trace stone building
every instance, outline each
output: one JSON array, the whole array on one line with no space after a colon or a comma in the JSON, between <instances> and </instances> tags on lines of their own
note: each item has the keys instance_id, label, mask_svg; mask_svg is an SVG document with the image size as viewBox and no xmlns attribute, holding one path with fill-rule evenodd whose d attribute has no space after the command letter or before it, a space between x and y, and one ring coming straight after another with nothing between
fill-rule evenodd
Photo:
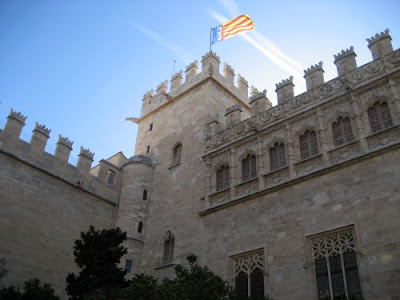
<instances>
[{"instance_id":1,"label":"stone building","mask_svg":"<svg viewBox=\"0 0 400 300\"><path fill-rule=\"evenodd\" d=\"M295 97L292 78L284 80L276 85L278 104L273 107L265 92L252 89L249 96L247 81L238 74L236 86L234 69L225 63L221 75L219 57L212 51L203 56L200 71L197 60L186 68L184 82L182 70L172 77L169 90L167 80L143 96L141 117L129 119L138 124L138 134L134 156L128 159L120 152L91 169L93 153L81 147L77 167L68 164L68 157L74 143L60 135L54 156L44 151L51 130L36 123L30 144L20 140L19 136L26 119L21 113L11 111L6 126L0 133L0 190L2 209L0 213L0 256L6 258L9 273L3 284L19 282L33 276L52 283L59 293L63 294L65 274L75 270L72 253L74 240L91 225L100 228L120 227L128 233L128 253L120 264L129 271L129 276L143 272L162 278L173 274L174 264L184 264L186 255L193 253L199 257L199 261L236 286L237 299L263 299L263 294L276 299L400 299L400 199L398 195L400 174L400 50L393 51L389 30L367 39L373 61L357 67L353 46L333 56L339 76L325 83L322 62L304 71L307 91Z\"/></svg>"}]
</instances>

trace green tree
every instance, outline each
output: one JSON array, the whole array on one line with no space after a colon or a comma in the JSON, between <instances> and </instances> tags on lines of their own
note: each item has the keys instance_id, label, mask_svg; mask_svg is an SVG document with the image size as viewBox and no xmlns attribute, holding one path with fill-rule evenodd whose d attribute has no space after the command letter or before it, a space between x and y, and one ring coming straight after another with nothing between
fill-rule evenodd
<instances>
[{"instance_id":1,"label":"green tree","mask_svg":"<svg viewBox=\"0 0 400 300\"><path fill-rule=\"evenodd\" d=\"M66 290L71 299L75 300L93 298L93 295L102 295L108 300L116 299L117 293L120 288L125 286L126 282L124 278L126 271L117 266L122 256L127 253L127 249L121 244L126 240L126 232L122 232L119 228L113 229L105 229L101 231L97 231L92 225L87 232L81 232L81 239L75 241L74 251L75 261L80 270L79 274L69 273L66 279L67 285Z\"/></svg>"},{"instance_id":2,"label":"green tree","mask_svg":"<svg viewBox=\"0 0 400 300\"><path fill-rule=\"evenodd\" d=\"M5 300L57 300L60 298L54 294L55 292L51 285L47 283L41 284L40 280L36 278L25 281L23 287L22 293L19 288L14 286L4 287L0 289L0 299Z\"/></svg>"},{"instance_id":3,"label":"green tree","mask_svg":"<svg viewBox=\"0 0 400 300\"><path fill-rule=\"evenodd\" d=\"M128 300L132 299L139 300L159 300L158 296L159 286L156 279L154 277L142 274L137 275L130 281L128 286L120 292L118 296L118 300Z\"/></svg>"},{"instance_id":4,"label":"green tree","mask_svg":"<svg viewBox=\"0 0 400 300\"><path fill-rule=\"evenodd\" d=\"M158 300L174 299L177 300L202 300L204 299L211 300L234 299L233 291L227 282L220 277L216 275L206 266L201 266L196 263L197 259L196 255L189 255L187 259L189 263L189 268L186 268L179 265L175 267L176 278L172 279L164 279L159 290Z\"/></svg>"}]
</instances>

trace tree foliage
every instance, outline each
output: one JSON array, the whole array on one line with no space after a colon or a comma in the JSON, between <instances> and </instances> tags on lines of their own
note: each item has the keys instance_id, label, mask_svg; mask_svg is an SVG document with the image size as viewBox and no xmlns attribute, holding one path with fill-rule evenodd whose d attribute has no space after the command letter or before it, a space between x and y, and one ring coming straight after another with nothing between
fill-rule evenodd
<instances>
[{"instance_id":1,"label":"tree foliage","mask_svg":"<svg viewBox=\"0 0 400 300\"><path fill-rule=\"evenodd\" d=\"M75 241L74 251L75 261L80 270L79 274L69 273L66 279L67 285L66 290L71 299L76 300L89 298L96 294L102 294L109 300L115 299L119 289L125 285L125 280L124 278L126 271L117 266L122 256L127 253L127 249L121 244L126 240L126 232L122 232L119 228L113 229L105 229L101 231L97 231L92 225L87 232L81 232L81 239Z\"/></svg>"},{"instance_id":2,"label":"tree foliage","mask_svg":"<svg viewBox=\"0 0 400 300\"><path fill-rule=\"evenodd\" d=\"M161 284L157 284L157 280L150 276L139 275L134 278L126 289L122 292L118 298L120 300L136 299L143 300L168 300L172 299L177 300L219 300L234 299L233 292L226 281L212 272L208 267L200 265L196 263L197 258L194 254L187 257L189 264L189 268L177 265L175 269L176 278L172 279L164 279Z\"/></svg>"},{"instance_id":3,"label":"tree foliage","mask_svg":"<svg viewBox=\"0 0 400 300\"><path fill-rule=\"evenodd\" d=\"M36 278L28 280L23 283L23 291L21 292L19 288L14 286L4 287L0 289L0 299L5 300L57 300L60 298L55 295L54 289L47 283L41 284L40 280Z\"/></svg>"}]
</instances>

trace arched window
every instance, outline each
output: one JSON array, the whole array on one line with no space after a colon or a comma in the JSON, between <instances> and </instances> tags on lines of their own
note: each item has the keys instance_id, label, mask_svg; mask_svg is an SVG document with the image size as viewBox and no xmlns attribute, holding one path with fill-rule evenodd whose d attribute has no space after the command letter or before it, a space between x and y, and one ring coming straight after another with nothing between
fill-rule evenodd
<instances>
[{"instance_id":1,"label":"arched window","mask_svg":"<svg viewBox=\"0 0 400 300\"><path fill-rule=\"evenodd\" d=\"M174 238L171 232L168 232L168 233L163 243L163 249L162 264L167 264L172 263L173 259L174 247Z\"/></svg>"},{"instance_id":2,"label":"arched window","mask_svg":"<svg viewBox=\"0 0 400 300\"><path fill-rule=\"evenodd\" d=\"M225 189L229 187L229 166L225 165L224 165L217 171L216 176L216 189L217 191Z\"/></svg>"},{"instance_id":3,"label":"arched window","mask_svg":"<svg viewBox=\"0 0 400 300\"><path fill-rule=\"evenodd\" d=\"M173 152L173 165L175 165L181 162L182 145L183 144L179 143L174 147Z\"/></svg>"},{"instance_id":4,"label":"arched window","mask_svg":"<svg viewBox=\"0 0 400 300\"><path fill-rule=\"evenodd\" d=\"M142 233L143 229L143 222L141 221L139 221L138 226L137 232L140 233Z\"/></svg>"},{"instance_id":5,"label":"arched window","mask_svg":"<svg viewBox=\"0 0 400 300\"><path fill-rule=\"evenodd\" d=\"M286 158L285 147L284 143L276 143L273 148L272 147L269 151L270 163L270 167L271 171L277 170L282 168L286 166Z\"/></svg>"},{"instance_id":6,"label":"arched window","mask_svg":"<svg viewBox=\"0 0 400 300\"><path fill-rule=\"evenodd\" d=\"M335 121L332 125L332 129L334 145L339 146L345 144L354 140L354 138L352 130L350 118L346 117L347 118L339 117L336 122Z\"/></svg>"},{"instance_id":7,"label":"arched window","mask_svg":"<svg viewBox=\"0 0 400 300\"><path fill-rule=\"evenodd\" d=\"M315 131L311 131L307 130L299 139L300 143L300 151L301 159L307 159L305 158L311 157L317 154L318 154L318 149L317 136Z\"/></svg>"},{"instance_id":8,"label":"arched window","mask_svg":"<svg viewBox=\"0 0 400 300\"><path fill-rule=\"evenodd\" d=\"M388 105L386 102L376 102L375 104L368 109L368 116L371 129L371 132L374 133L383 130L392 126L393 124L390 113Z\"/></svg>"},{"instance_id":9,"label":"arched window","mask_svg":"<svg viewBox=\"0 0 400 300\"><path fill-rule=\"evenodd\" d=\"M242 164L242 181L246 181L256 177L257 176L256 163L256 156L254 155L248 155L247 157L243 159Z\"/></svg>"}]
</instances>

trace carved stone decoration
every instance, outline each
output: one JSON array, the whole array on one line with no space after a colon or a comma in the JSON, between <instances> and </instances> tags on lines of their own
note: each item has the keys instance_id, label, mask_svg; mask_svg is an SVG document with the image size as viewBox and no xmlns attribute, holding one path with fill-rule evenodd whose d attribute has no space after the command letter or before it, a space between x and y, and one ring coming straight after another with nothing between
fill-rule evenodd
<instances>
[{"instance_id":1,"label":"carved stone decoration","mask_svg":"<svg viewBox=\"0 0 400 300\"><path fill-rule=\"evenodd\" d=\"M247 121L247 125L248 131L253 131L257 129L257 123L255 118L252 118Z\"/></svg>"},{"instance_id":2,"label":"carved stone decoration","mask_svg":"<svg viewBox=\"0 0 400 300\"><path fill-rule=\"evenodd\" d=\"M395 51L397 52L392 52L394 53L390 56L389 61L390 63L395 64L399 64L400 62L400 51Z\"/></svg>"},{"instance_id":3,"label":"carved stone decoration","mask_svg":"<svg viewBox=\"0 0 400 300\"><path fill-rule=\"evenodd\" d=\"M213 75L214 71L214 68L212 64L210 62L208 69L208 73L210 76Z\"/></svg>"},{"instance_id":4,"label":"carved stone decoration","mask_svg":"<svg viewBox=\"0 0 400 300\"><path fill-rule=\"evenodd\" d=\"M214 207L221 205L221 204L229 202L230 198L230 191L228 188L227 190L216 193L217 194L210 195L210 206L211 208Z\"/></svg>"},{"instance_id":5,"label":"carved stone decoration","mask_svg":"<svg viewBox=\"0 0 400 300\"><path fill-rule=\"evenodd\" d=\"M366 66L366 69L367 73L371 74L375 74L380 72L382 68L381 64L378 62L375 61L370 63Z\"/></svg>"},{"instance_id":6,"label":"carved stone decoration","mask_svg":"<svg viewBox=\"0 0 400 300\"><path fill-rule=\"evenodd\" d=\"M245 130L246 128L245 123L241 122L243 123L238 123L240 124L236 125L235 129L235 133L238 135L242 134Z\"/></svg>"},{"instance_id":7,"label":"carved stone decoration","mask_svg":"<svg viewBox=\"0 0 400 300\"><path fill-rule=\"evenodd\" d=\"M259 270L264 271L264 260L262 251L254 253L234 258L233 261L234 274L238 277L239 273L243 272L248 276L256 269L261 269Z\"/></svg>"},{"instance_id":8,"label":"carved stone decoration","mask_svg":"<svg viewBox=\"0 0 400 300\"><path fill-rule=\"evenodd\" d=\"M296 166L297 175L300 176L305 175L318 170L322 168L323 166L322 158L319 154L319 156L314 157L298 163Z\"/></svg>"},{"instance_id":9,"label":"carved stone decoration","mask_svg":"<svg viewBox=\"0 0 400 300\"><path fill-rule=\"evenodd\" d=\"M348 160L359 155L360 155L360 151L359 144L358 142L354 142L347 145L345 145L337 149L335 149L329 152L330 157L330 161L333 163L340 163L340 162Z\"/></svg>"},{"instance_id":10,"label":"carved stone decoration","mask_svg":"<svg viewBox=\"0 0 400 300\"><path fill-rule=\"evenodd\" d=\"M392 144L396 143L400 141L400 134L399 127L395 127L383 131L373 135L367 138L368 146L370 150L374 150L385 147Z\"/></svg>"},{"instance_id":11,"label":"carved stone decoration","mask_svg":"<svg viewBox=\"0 0 400 300\"><path fill-rule=\"evenodd\" d=\"M269 109L268 111L264 111L264 112L260 114L260 118L262 123L267 123L272 117L272 115Z\"/></svg>"},{"instance_id":12,"label":"carved stone decoration","mask_svg":"<svg viewBox=\"0 0 400 300\"><path fill-rule=\"evenodd\" d=\"M322 84L319 88L319 91L321 96L327 96L332 90L332 86L330 84L324 83L326 84Z\"/></svg>"},{"instance_id":13,"label":"carved stone decoration","mask_svg":"<svg viewBox=\"0 0 400 300\"><path fill-rule=\"evenodd\" d=\"M285 168L272 173L265 175L265 185L267 188L272 187L285 182L288 181L289 181L289 170L287 167Z\"/></svg>"},{"instance_id":14,"label":"carved stone decoration","mask_svg":"<svg viewBox=\"0 0 400 300\"><path fill-rule=\"evenodd\" d=\"M351 78L354 80L359 81L363 79L365 77L366 73L365 69L363 68L360 68L356 69L353 73L352 71Z\"/></svg>"},{"instance_id":15,"label":"carved stone decoration","mask_svg":"<svg viewBox=\"0 0 400 300\"><path fill-rule=\"evenodd\" d=\"M257 178L253 180L252 180L237 186L237 197L241 197L247 195L252 194L258 191L258 182Z\"/></svg>"},{"instance_id":16,"label":"carved stone decoration","mask_svg":"<svg viewBox=\"0 0 400 300\"><path fill-rule=\"evenodd\" d=\"M340 255L346 252L351 251L355 251L355 243L353 235L351 229L346 231L337 233L326 236L312 240L313 244L312 250L313 254L313 259L315 260L327 258L333 256Z\"/></svg>"},{"instance_id":17,"label":"carved stone decoration","mask_svg":"<svg viewBox=\"0 0 400 300\"><path fill-rule=\"evenodd\" d=\"M271 113L274 118L278 118L279 117L283 114L283 110L281 106L276 106L271 109Z\"/></svg>"}]
</instances>

